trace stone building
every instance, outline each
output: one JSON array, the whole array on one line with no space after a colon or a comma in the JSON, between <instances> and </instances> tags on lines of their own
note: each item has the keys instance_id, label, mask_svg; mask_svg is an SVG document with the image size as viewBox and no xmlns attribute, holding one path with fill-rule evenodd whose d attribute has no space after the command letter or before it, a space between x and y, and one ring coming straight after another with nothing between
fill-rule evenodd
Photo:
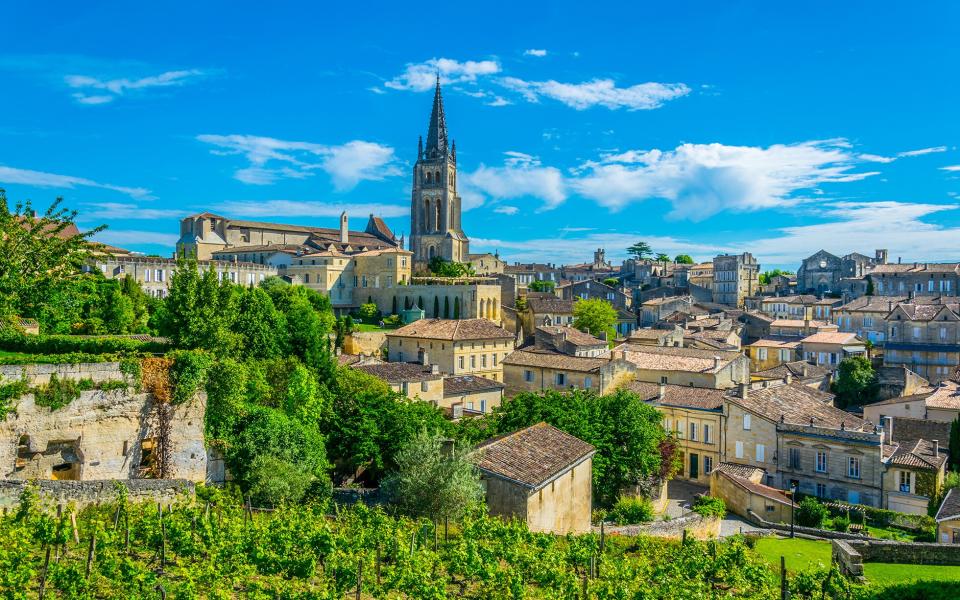
<instances>
[{"instance_id":1,"label":"stone building","mask_svg":"<svg viewBox=\"0 0 960 600\"><path fill-rule=\"evenodd\" d=\"M774 368L782 364L794 362L800 358L799 350L801 342L795 337L766 337L757 340L745 346L744 350L750 359L752 372L763 371Z\"/></svg>"},{"instance_id":2,"label":"stone building","mask_svg":"<svg viewBox=\"0 0 960 600\"><path fill-rule=\"evenodd\" d=\"M960 415L960 384L952 380L946 380L937 385L924 387L918 390L911 390L911 394L891 398L863 406L864 417L874 423L885 423L887 417L918 419L930 422L951 423ZM946 438L939 441L946 443Z\"/></svg>"},{"instance_id":3,"label":"stone building","mask_svg":"<svg viewBox=\"0 0 960 600\"><path fill-rule=\"evenodd\" d=\"M341 213L339 228L325 228L233 219L208 212L187 216L180 222L180 237L177 243L177 255L194 257L200 260L210 260L216 251L222 258L246 256L248 261L264 261L272 253L265 248L288 252L295 247L301 252L332 250L348 253L391 247L403 247L402 239L397 239L381 218L370 215L364 231L349 231L347 213Z\"/></svg>"},{"instance_id":4,"label":"stone building","mask_svg":"<svg viewBox=\"0 0 960 600\"><path fill-rule=\"evenodd\" d=\"M883 482L884 506L889 510L910 514L926 515L931 499L939 496L944 481L947 453L941 452L938 440L930 441L920 439L902 443L884 444L884 451L886 470Z\"/></svg>"},{"instance_id":5,"label":"stone building","mask_svg":"<svg viewBox=\"0 0 960 600\"><path fill-rule=\"evenodd\" d=\"M168 294L172 276L178 266L177 259L127 255L112 256L101 254L93 256L92 263L86 270L99 270L107 279L122 279L128 275L140 284L145 293L155 298L165 298ZM267 277L278 275L278 270L274 266L249 262L214 260L200 260L197 267L202 271L212 269L216 272L219 279L247 286L258 284Z\"/></svg>"},{"instance_id":6,"label":"stone building","mask_svg":"<svg viewBox=\"0 0 960 600\"><path fill-rule=\"evenodd\" d=\"M886 264L887 258L887 250L877 249L873 257L854 252L846 255L841 258L826 251L822 250L803 260L797 274L797 291L820 294L831 293L839 293L849 286L844 286L844 280L862 280L878 266Z\"/></svg>"},{"instance_id":7,"label":"stone building","mask_svg":"<svg viewBox=\"0 0 960 600\"><path fill-rule=\"evenodd\" d=\"M938 296L957 297L960 284L960 264L956 263L899 263L878 265L870 274L875 296L902 296L906 295L921 296Z\"/></svg>"},{"instance_id":8,"label":"stone building","mask_svg":"<svg viewBox=\"0 0 960 600\"><path fill-rule=\"evenodd\" d=\"M708 485L711 472L722 460L724 443L722 439L724 414L725 392L721 390L633 381L626 384L625 389L638 395L642 400L658 409L663 416L663 423L665 430L674 434L681 452L682 469L677 478Z\"/></svg>"},{"instance_id":9,"label":"stone building","mask_svg":"<svg viewBox=\"0 0 960 600\"><path fill-rule=\"evenodd\" d=\"M682 312L689 311L694 305L694 299L690 296L667 296L669 297L652 298L645 301L640 305L639 314L639 323L641 327L650 327L663 320L670 315L676 312Z\"/></svg>"},{"instance_id":10,"label":"stone building","mask_svg":"<svg viewBox=\"0 0 960 600\"><path fill-rule=\"evenodd\" d=\"M749 382L749 359L740 352L732 351L716 351L677 347L666 347L623 343L611 350L610 355L616 358L623 358L634 365L636 370L635 377L637 381L719 389L733 388L742 383Z\"/></svg>"},{"instance_id":11,"label":"stone building","mask_svg":"<svg viewBox=\"0 0 960 600\"><path fill-rule=\"evenodd\" d=\"M767 484L784 490L795 484L802 494L882 507L881 480L884 467L881 450L883 434L871 424L832 405L833 396L799 383L790 381L781 383L769 382L766 387L742 386L738 393L728 394L725 441L726 460L761 468L767 472Z\"/></svg>"},{"instance_id":12,"label":"stone building","mask_svg":"<svg viewBox=\"0 0 960 600\"><path fill-rule=\"evenodd\" d=\"M960 544L960 488L952 488L945 496L935 516L936 526L936 535L938 543L951 544Z\"/></svg>"},{"instance_id":13,"label":"stone building","mask_svg":"<svg viewBox=\"0 0 960 600\"><path fill-rule=\"evenodd\" d=\"M612 304L615 308L626 310L630 308L632 303L632 297L619 289L595 280L585 280L562 285L557 288L561 298L565 300L584 299L602 299Z\"/></svg>"},{"instance_id":14,"label":"stone building","mask_svg":"<svg viewBox=\"0 0 960 600\"><path fill-rule=\"evenodd\" d=\"M466 262L472 267L477 275L498 275L503 274L506 267L506 262L501 259L498 253L484 253L480 254L472 254L468 255Z\"/></svg>"},{"instance_id":15,"label":"stone building","mask_svg":"<svg viewBox=\"0 0 960 600\"><path fill-rule=\"evenodd\" d=\"M679 326L675 326L668 328L646 328L634 330L630 335L626 341L630 344L679 347L684 346L685 337L685 330Z\"/></svg>"},{"instance_id":16,"label":"stone building","mask_svg":"<svg viewBox=\"0 0 960 600\"><path fill-rule=\"evenodd\" d=\"M808 294L798 294L800 295L783 296L765 297L760 300L759 310L763 313L771 316L777 319L813 319L813 307L817 300L816 296Z\"/></svg>"},{"instance_id":17,"label":"stone building","mask_svg":"<svg viewBox=\"0 0 960 600\"><path fill-rule=\"evenodd\" d=\"M444 375L440 371L438 365L420 362L376 362L352 366L356 370L361 371L385 381L395 391L401 393L406 397L432 403L436 406L440 406L444 397ZM427 353L421 353L420 358L425 361L428 357Z\"/></svg>"},{"instance_id":18,"label":"stone building","mask_svg":"<svg viewBox=\"0 0 960 600\"><path fill-rule=\"evenodd\" d=\"M828 321L791 319L777 319L769 323L769 335L779 337L791 337L802 338L816 333L827 332L835 332L839 330L838 326Z\"/></svg>"},{"instance_id":19,"label":"stone building","mask_svg":"<svg viewBox=\"0 0 960 600\"><path fill-rule=\"evenodd\" d=\"M514 350L515 342L514 335L486 319L475 318L462 320L423 319L387 333L388 354L390 362L419 361L437 365L442 372L452 375L473 375L503 382L503 359Z\"/></svg>"},{"instance_id":20,"label":"stone building","mask_svg":"<svg viewBox=\"0 0 960 600\"><path fill-rule=\"evenodd\" d=\"M886 316L893 311L894 306L910 299L905 296L862 296L834 309L834 320L841 332L849 332L854 333L862 339L867 340L875 345L882 346L886 340L887 331Z\"/></svg>"},{"instance_id":21,"label":"stone building","mask_svg":"<svg viewBox=\"0 0 960 600\"><path fill-rule=\"evenodd\" d=\"M846 358L857 356L866 356L866 345L856 334L833 331L826 331L816 333L800 340L800 352L803 359L813 364L832 370L836 370L841 362Z\"/></svg>"},{"instance_id":22,"label":"stone building","mask_svg":"<svg viewBox=\"0 0 960 600\"><path fill-rule=\"evenodd\" d=\"M471 375L444 377L444 397L441 406L448 411L451 418L456 419L465 416L489 413L501 405L504 395L504 384L487 378Z\"/></svg>"},{"instance_id":23,"label":"stone building","mask_svg":"<svg viewBox=\"0 0 960 600\"><path fill-rule=\"evenodd\" d=\"M456 143L449 144L442 96L438 75L425 146L422 137L418 145L417 161L414 165L412 187L410 249L417 264L424 266L436 256L449 261L465 262L469 260L469 241L462 228L461 221L462 202L457 189Z\"/></svg>"},{"instance_id":24,"label":"stone building","mask_svg":"<svg viewBox=\"0 0 960 600\"><path fill-rule=\"evenodd\" d=\"M508 435L491 439L477 446L472 459L481 473L486 493L486 504L491 515L523 520L531 531L559 534L590 532L591 526L592 496L592 459L596 451L592 445L542 422Z\"/></svg>"},{"instance_id":25,"label":"stone building","mask_svg":"<svg viewBox=\"0 0 960 600\"><path fill-rule=\"evenodd\" d=\"M765 470L734 463L723 462L715 469L710 478L710 495L724 500L727 510L746 519L753 519L755 514L770 522L789 522L797 507L785 492L762 483L765 478Z\"/></svg>"},{"instance_id":26,"label":"stone building","mask_svg":"<svg viewBox=\"0 0 960 600\"><path fill-rule=\"evenodd\" d=\"M755 295L759 289L759 273L760 265L750 253L743 253L739 255L719 255L713 259L713 299L715 303L731 306L738 308L743 306L744 297Z\"/></svg>"},{"instance_id":27,"label":"stone building","mask_svg":"<svg viewBox=\"0 0 960 600\"><path fill-rule=\"evenodd\" d=\"M929 304L901 303L886 317L887 333L884 345L884 366L905 366L930 382L936 384L954 376L960 363L960 304Z\"/></svg>"}]
</instances>

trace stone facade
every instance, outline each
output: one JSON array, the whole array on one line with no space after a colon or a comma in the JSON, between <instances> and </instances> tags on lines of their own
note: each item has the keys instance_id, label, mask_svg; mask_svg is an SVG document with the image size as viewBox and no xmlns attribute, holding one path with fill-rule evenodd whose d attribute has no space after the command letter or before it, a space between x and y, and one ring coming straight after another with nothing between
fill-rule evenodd
<instances>
[{"instance_id":1,"label":"stone facade","mask_svg":"<svg viewBox=\"0 0 960 600\"><path fill-rule=\"evenodd\" d=\"M107 279L121 279L128 275L138 282L148 295L159 298L167 297L171 278L177 267L177 259L139 256L118 256L96 255L89 270L98 269ZM240 262L213 260L200 260L197 267L202 271L213 269L221 280L225 279L238 284L248 286L257 284L267 277L279 275L278 267L248 262Z\"/></svg>"},{"instance_id":2,"label":"stone facade","mask_svg":"<svg viewBox=\"0 0 960 600\"><path fill-rule=\"evenodd\" d=\"M45 503L66 505L72 503L80 509L88 505L113 502L117 500L118 494L115 480L70 481L66 480L35 480L41 501ZM167 505L172 503L182 494L193 495L195 488L195 482L184 479L134 479L121 482L127 489L129 500L133 502L147 501ZM22 493L31 482L20 480L0 480L0 508L12 508L18 504Z\"/></svg>"},{"instance_id":3,"label":"stone facade","mask_svg":"<svg viewBox=\"0 0 960 600\"><path fill-rule=\"evenodd\" d=\"M760 265L750 253L745 253L738 255L719 255L713 259L713 299L715 303L741 308L745 297L755 295L759 289L759 273Z\"/></svg>"},{"instance_id":4,"label":"stone facade","mask_svg":"<svg viewBox=\"0 0 960 600\"><path fill-rule=\"evenodd\" d=\"M929 304L901 303L886 317L887 333L884 349L884 366L904 366L935 384L952 378L960 365L960 304Z\"/></svg>"},{"instance_id":5,"label":"stone facade","mask_svg":"<svg viewBox=\"0 0 960 600\"><path fill-rule=\"evenodd\" d=\"M408 328L423 322L419 321L411 325L387 333L388 347L388 357L391 362L418 361L425 360L431 364L436 364L443 373L454 375L474 375L503 382L503 361L515 348L514 336L505 330L491 326L495 332L471 334L458 333L452 339L446 332L433 334L427 333L413 335ZM469 323L470 320L465 320L460 323Z\"/></svg>"},{"instance_id":6,"label":"stone facade","mask_svg":"<svg viewBox=\"0 0 960 600\"><path fill-rule=\"evenodd\" d=\"M877 266L870 274L876 296L901 296L903 295L957 297L960 284L960 263L918 263L904 263L888 264Z\"/></svg>"},{"instance_id":7,"label":"stone facade","mask_svg":"<svg viewBox=\"0 0 960 600\"><path fill-rule=\"evenodd\" d=\"M391 314L395 301L398 312L414 306L424 310L425 318L456 319L466 319L483 318L497 324L501 323L501 287L496 280L485 278L446 279L440 278L414 278L410 284L390 287L368 287L357 290L356 295L362 298L362 303L372 300L384 314Z\"/></svg>"}]
</instances>

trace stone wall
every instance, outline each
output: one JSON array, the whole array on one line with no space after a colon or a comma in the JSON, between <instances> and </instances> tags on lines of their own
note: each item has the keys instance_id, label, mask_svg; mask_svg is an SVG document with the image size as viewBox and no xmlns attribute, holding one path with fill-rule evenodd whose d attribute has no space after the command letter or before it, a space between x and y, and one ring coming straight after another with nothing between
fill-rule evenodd
<instances>
[{"instance_id":1,"label":"stone wall","mask_svg":"<svg viewBox=\"0 0 960 600\"><path fill-rule=\"evenodd\" d=\"M605 531L612 535L627 535L631 536L640 535L681 539L685 530L688 536L698 539L705 539L718 538L720 531L721 520L717 518L707 518L697 513L693 513L682 517L663 521L656 521L649 523L624 526L605 526ZM600 528L594 527L594 532L598 532Z\"/></svg>"},{"instance_id":2,"label":"stone wall","mask_svg":"<svg viewBox=\"0 0 960 600\"><path fill-rule=\"evenodd\" d=\"M361 354L379 356L381 355L381 350L387 346L386 335L382 332L355 332L348 336L344 340L344 352L348 354Z\"/></svg>"},{"instance_id":3,"label":"stone wall","mask_svg":"<svg viewBox=\"0 0 960 600\"><path fill-rule=\"evenodd\" d=\"M914 564L949 565L956 566L960 565L960 545L929 543L919 543L901 542L889 540L876 540L850 541L846 542L861 555L864 562L872 562Z\"/></svg>"},{"instance_id":4,"label":"stone wall","mask_svg":"<svg viewBox=\"0 0 960 600\"><path fill-rule=\"evenodd\" d=\"M863 535L806 527L795 525L793 530L797 534L801 534L807 537L824 539L857 540L863 541L865 539ZM776 523L767 521L754 512L749 510L748 520L757 526L769 529L787 533L791 532L791 527L789 523Z\"/></svg>"},{"instance_id":5,"label":"stone wall","mask_svg":"<svg viewBox=\"0 0 960 600\"><path fill-rule=\"evenodd\" d=\"M133 479L141 477L142 458L156 437L153 395L125 390L89 390L58 410L36 405L33 394L28 394L15 401L15 409L0 424L0 478L25 480L36 479L82 480ZM204 422L206 395L202 391L190 400L174 407L170 427L170 448L168 476L196 481L205 481L208 457L204 445Z\"/></svg>"},{"instance_id":6,"label":"stone wall","mask_svg":"<svg viewBox=\"0 0 960 600\"><path fill-rule=\"evenodd\" d=\"M115 480L70 481L38 480L36 484L42 501L53 505L75 503L79 509L88 504L114 502L118 496ZM128 488L128 496L131 501L148 501L168 504L172 502L181 494L186 493L192 495L195 491L195 483L182 479L135 479L122 482ZM30 482L18 480L0 480L0 508L10 508L17 505L24 490Z\"/></svg>"},{"instance_id":7,"label":"stone wall","mask_svg":"<svg viewBox=\"0 0 960 600\"><path fill-rule=\"evenodd\" d=\"M120 369L120 362L104 362L102 363L53 364L0 365L0 381L7 381L25 379L28 385L33 386L47 384L55 373L59 379L70 379L74 380L91 379L96 383L111 380L124 380L125 376Z\"/></svg>"}]
</instances>

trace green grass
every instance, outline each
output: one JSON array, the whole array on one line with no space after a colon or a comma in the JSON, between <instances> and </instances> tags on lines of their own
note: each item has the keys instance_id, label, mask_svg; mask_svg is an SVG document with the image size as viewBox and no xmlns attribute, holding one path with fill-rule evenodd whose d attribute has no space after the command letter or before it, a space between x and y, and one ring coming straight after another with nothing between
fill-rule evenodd
<instances>
[{"instance_id":1,"label":"green grass","mask_svg":"<svg viewBox=\"0 0 960 600\"><path fill-rule=\"evenodd\" d=\"M785 556L787 571L796 571L815 567L820 563L827 567L831 561L831 546L829 542L825 542L798 538L789 539L773 538L759 538L754 549L762 558L779 569L780 557Z\"/></svg>"},{"instance_id":2,"label":"green grass","mask_svg":"<svg viewBox=\"0 0 960 600\"><path fill-rule=\"evenodd\" d=\"M933 581L960 581L960 567L954 566L920 565L908 564L864 563L864 574L870 583L885 587L890 585L922 580Z\"/></svg>"}]
</instances>

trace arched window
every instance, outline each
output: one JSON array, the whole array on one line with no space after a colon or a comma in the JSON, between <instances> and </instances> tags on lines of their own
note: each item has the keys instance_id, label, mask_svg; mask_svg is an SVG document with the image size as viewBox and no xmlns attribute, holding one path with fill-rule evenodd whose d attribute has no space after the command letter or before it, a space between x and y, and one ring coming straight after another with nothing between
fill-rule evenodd
<instances>
[{"instance_id":1,"label":"arched window","mask_svg":"<svg viewBox=\"0 0 960 600\"><path fill-rule=\"evenodd\" d=\"M435 255L435 247L431 245L428 249L428 257L429 259L433 259Z\"/></svg>"},{"instance_id":2,"label":"arched window","mask_svg":"<svg viewBox=\"0 0 960 600\"><path fill-rule=\"evenodd\" d=\"M438 200L436 203L436 231L440 231L440 227L441 223L443 223L441 215L441 204Z\"/></svg>"},{"instance_id":3,"label":"arched window","mask_svg":"<svg viewBox=\"0 0 960 600\"><path fill-rule=\"evenodd\" d=\"M435 181L436 183L440 183L441 179L440 175L440 171L438 169L435 174Z\"/></svg>"},{"instance_id":4,"label":"arched window","mask_svg":"<svg viewBox=\"0 0 960 600\"><path fill-rule=\"evenodd\" d=\"M430 199L426 198L424 204L423 223L423 227L424 231L429 231L430 229L431 210L430 205Z\"/></svg>"},{"instance_id":5,"label":"arched window","mask_svg":"<svg viewBox=\"0 0 960 600\"><path fill-rule=\"evenodd\" d=\"M426 183L431 183L431 172L428 171L426 174Z\"/></svg>"},{"instance_id":6,"label":"arched window","mask_svg":"<svg viewBox=\"0 0 960 600\"><path fill-rule=\"evenodd\" d=\"M484 299L480 300L479 308L479 312L478 317L482 318L486 317L485 311L486 309L486 304Z\"/></svg>"}]
</instances>

